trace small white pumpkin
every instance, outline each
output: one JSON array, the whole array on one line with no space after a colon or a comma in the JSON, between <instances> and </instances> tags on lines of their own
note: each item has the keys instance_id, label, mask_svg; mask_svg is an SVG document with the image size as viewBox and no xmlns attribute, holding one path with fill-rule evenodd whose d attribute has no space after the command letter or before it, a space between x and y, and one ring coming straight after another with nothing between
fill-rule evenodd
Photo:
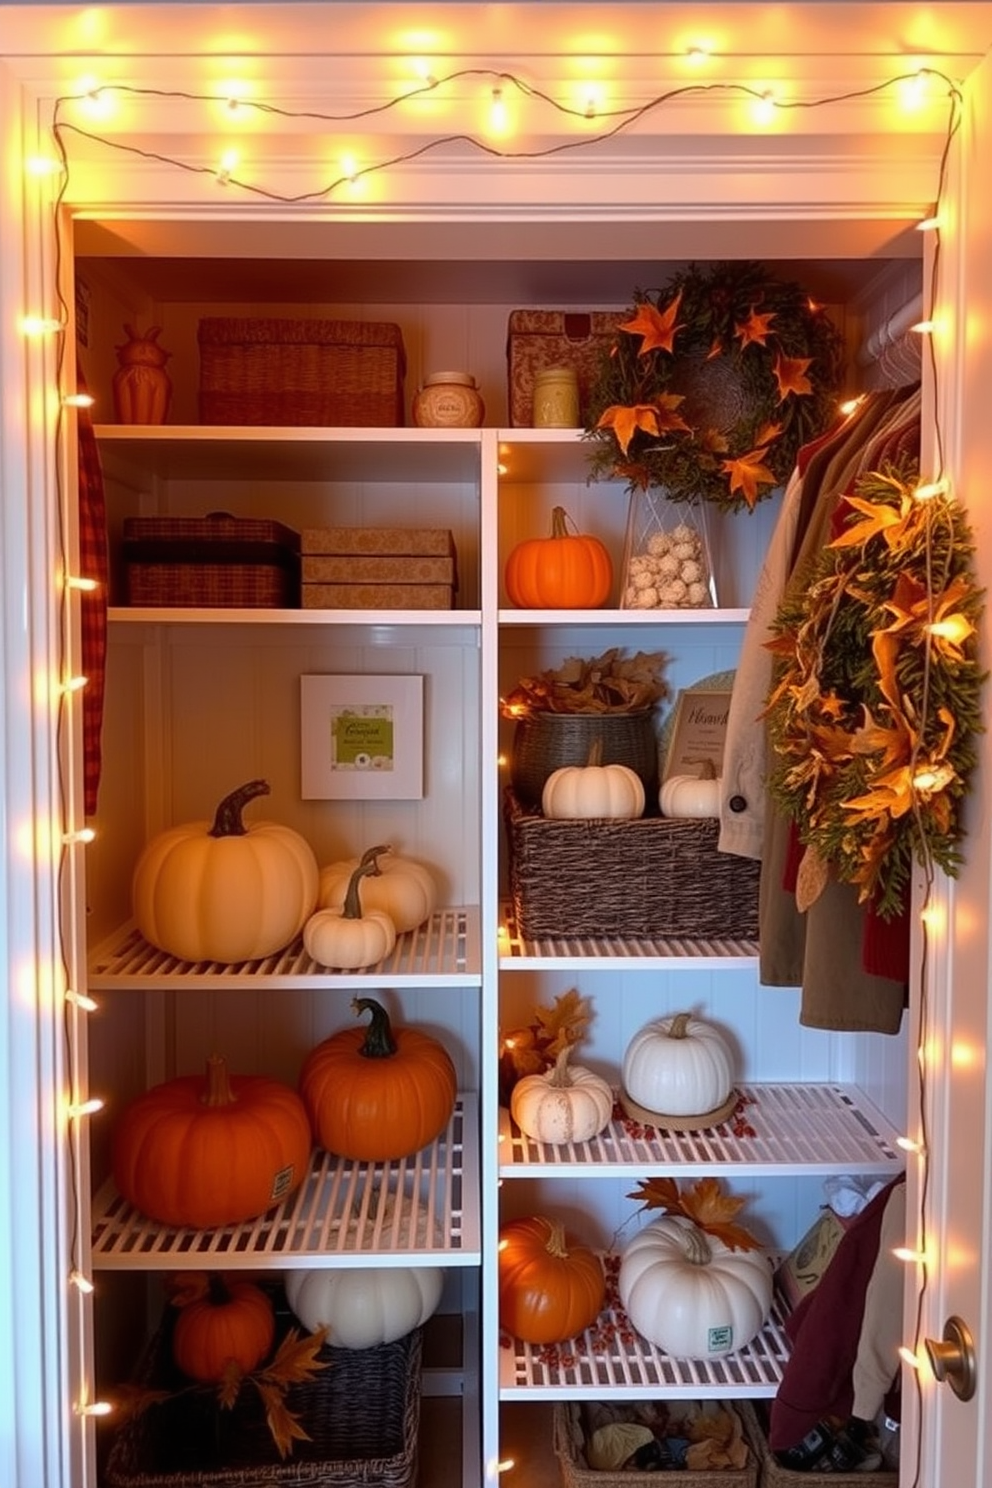
<instances>
[{"instance_id":1,"label":"small white pumpkin","mask_svg":"<svg viewBox=\"0 0 992 1488\"><path fill-rule=\"evenodd\" d=\"M586 765L565 765L553 771L544 784L542 792L542 812L546 818L563 820L603 818L621 820L640 818L644 812L646 800L643 782L634 770L622 764L601 764L601 740L592 745Z\"/></svg>"},{"instance_id":2,"label":"small white pumpkin","mask_svg":"<svg viewBox=\"0 0 992 1488\"><path fill-rule=\"evenodd\" d=\"M571 1048L567 1046L559 1053L555 1064L550 1070L522 1077L514 1087L511 1096L511 1114L523 1133L537 1141L553 1144L588 1141L608 1125L613 1111L613 1091L608 1082L587 1067L569 1064Z\"/></svg>"},{"instance_id":3,"label":"small white pumpkin","mask_svg":"<svg viewBox=\"0 0 992 1488\"><path fill-rule=\"evenodd\" d=\"M404 1267L326 1268L288 1272L285 1277L285 1291L292 1311L312 1333L322 1326L328 1329L327 1343L333 1347L363 1349L394 1341L422 1325L437 1310L442 1294L444 1273L441 1267Z\"/></svg>"},{"instance_id":4,"label":"small white pumpkin","mask_svg":"<svg viewBox=\"0 0 992 1488\"><path fill-rule=\"evenodd\" d=\"M317 905L320 909L342 909L352 874L359 865L371 861L374 870L362 881L362 903L365 913L373 910L385 912L394 923L398 934L417 928L431 916L437 904L437 887L434 877L425 865L396 853L389 844L369 848L360 859L352 858L332 863L320 869Z\"/></svg>"},{"instance_id":5,"label":"small white pumpkin","mask_svg":"<svg viewBox=\"0 0 992 1488\"><path fill-rule=\"evenodd\" d=\"M621 1259L618 1281L621 1303L632 1324L645 1338L674 1357L710 1360L744 1348L759 1332L770 1313L773 1291L772 1267L762 1251L734 1250L681 1215L662 1216L643 1228L630 1242Z\"/></svg>"},{"instance_id":6,"label":"small white pumpkin","mask_svg":"<svg viewBox=\"0 0 992 1488\"><path fill-rule=\"evenodd\" d=\"M396 944L397 935L394 923L385 912L373 910L364 914L359 889L360 880L373 871L372 863L362 863L352 873L344 904L341 909L320 909L310 916L303 928L302 937L306 953L320 965L330 968L354 970L373 965L388 956Z\"/></svg>"},{"instance_id":7,"label":"small white pumpkin","mask_svg":"<svg viewBox=\"0 0 992 1488\"><path fill-rule=\"evenodd\" d=\"M629 1042L622 1061L622 1085L628 1097L647 1110L671 1116L699 1116L715 1110L727 1102L733 1087L733 1056L724 1035L712 1024L684 1012L653 1020L640 1029Z\"/></svg>"},{"instance_id":8,"label":"small white pumpkin","mask_svg":"<svg viewBox=\"0 0 992 1488\"><path fill-rule=\"evenodd\" d=\"M672 818L707 818L719 816L722 780L718 777L701 778L691 775L680 774L672 776L663 783L659 792L659 804L662 815Z\"/></svg>"}]
</instances>

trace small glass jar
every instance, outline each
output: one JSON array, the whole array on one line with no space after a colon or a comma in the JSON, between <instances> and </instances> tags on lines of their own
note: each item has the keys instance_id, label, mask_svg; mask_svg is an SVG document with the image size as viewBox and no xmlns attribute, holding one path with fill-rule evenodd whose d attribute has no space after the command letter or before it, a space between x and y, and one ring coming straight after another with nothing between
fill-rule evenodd
<instances>
[{"instance_id":1,"label":"small glass jar","mask_svg":"<svg viewBox=\"0 0 992 1488\"><path fill-rule=\"evenodd\" d=\"M534 383L532 423L535 428L573 428L579 426L579 397L577 375L574 368L562 366L549 368L536 373Z\"/></svg>"},{"instance_id":2,"label":"small glass jar","mask_svg":"<svg viewBox=\"0 0 992 1488\"><path fill-rule=\"evenodd\" d=\"M412 407L413 422L416 426L429 428L478 427L482 425L485 413L484 403L473 376L467 372L449 371L431 374L425 378L423 387L414 397Z\"/></svg>"}]
</instances>

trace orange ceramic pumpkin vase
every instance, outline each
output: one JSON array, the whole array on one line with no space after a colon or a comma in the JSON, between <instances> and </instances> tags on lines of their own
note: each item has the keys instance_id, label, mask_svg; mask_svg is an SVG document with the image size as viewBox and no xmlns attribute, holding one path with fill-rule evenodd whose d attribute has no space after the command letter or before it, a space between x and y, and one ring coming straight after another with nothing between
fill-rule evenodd
<instances>
[{"instance_id":1,"label":"orange ceramic pumpkin vase","mask_svg":"<svg viewBox=\"0 0 992 1488\"><path fill-rule=\"evenodd\" d=\"M387 1011L372 998L354 998L352 1006L356 1014L371 1013L369 1027L340 1030L310 1051L301 1072L300 1090L317 1142L334 1154L358 1161L388 1161L412 1155L436 1139L446 1127L453 1110L457 1092L456 1072L448 1053L437 1040L413 1027L392 1028Z\"/></svg>"},{"instance_id":2,"label":"orange ceramic pumpkin vase","mask_svg":"<svg viewBox=\"0 0 992 1488\"><path fill-rule=\"evenodd\" d=\"M568 1234L560 1221L539 1215L507 1222L500 1230L498 1260L500 1326L522 1341L542 1345L561 1342L576 1336L595 1321L605 1302L605 1279L601 1263L595 1252Z\"/></svg>"},{"instance_id":3,"label":"orange ceramic pumpkin vase","mask_svg":"<svg viewBox=\"0 0 992 1488\"><path fill-rule=\"evenodd\" d=\"M182 1076L156 1086L136 1098L121 1114L113 1136L112 1163L114 1180L121 1195L141 1213L162 1224L206 1228L246 1221L262 1214L296 1190L308 1171L311 1148L310 1128L304 1106L293 1088L263 1076L229 1076L224 1059L214 1055L207 1061L206 1076Z\"/></svg>"},{"instance_id":4,"label":"orange ceramic pumpkin vase","mask_svg":"<svg viewBox=\"0 0 992 1488\"><path fill-rule=\"evenodd\" d=\"M525 539L512 550L505 566L504 579L507 596L515 607L526 609L574 609L597 608L603 605L609 596L613 580L613 566L608 550L598 538L569 530L569 519L564 508L558 506L553 509L551 532L547 537Z\"/></svg>"}]
</instances>

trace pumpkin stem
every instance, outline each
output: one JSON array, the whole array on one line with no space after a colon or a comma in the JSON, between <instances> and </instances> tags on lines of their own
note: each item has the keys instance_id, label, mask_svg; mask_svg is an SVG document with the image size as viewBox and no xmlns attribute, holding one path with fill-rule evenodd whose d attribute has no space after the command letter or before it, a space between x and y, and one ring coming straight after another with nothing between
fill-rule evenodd
<instances>
[{"instance_id":1,"label":"pumpkin stem","mask_svg":"<svg viewBox=\"0 0 992 1488\"><path fill-rule=\"evenodd\" d=\"M371 872L378 877L382 874L382 870L379 866L378 857L394 850L390 844L382 844L370 848L362 855L361 864L371 863Z\"/></svg>"},{"instance_id":2,"label":"pumpkin stem","mask_svg":"<svg viewBox=\"0 0 992 1488\"><path fill-rule=\"evenodd\" d=\"M689 1221L683 1227L685 1254L687 1261L691 1264L697 1266L708 1266L712 1259L712 1250L708 1239L705 1233L695 1222Z\"/></svg>"},{"instance_id":3,"label":"pumpkin stem","mask_svg":"<svg viewBox=\"0 0 992 1488\"><path fill-rule=\"evenodd\" d=\"M379 871L374 861L367 861L364 857L350 877L341 914L342 919L354 920L363 918L359 884L362 877L374 874Z\"/></svg>"},{"instance_id":4,"label":"pumpkin stem","mask_svg":"<svg viewBox=\"0 0 992 1488\"><path fill-rule=\"evenodd\" d=\"M356 1015L365 1012L371 1012L371 1021L358 1053L369 1058L385 1058L395 1055L398 1051L398 1046L392 1032L389 1016L385 1008L373 999L365 997L357 997L352 1000L352 1008Z\"/></svg>"},{"instance_id":5,"label":"pumpkin stem","mask_svg":"<svg viewBox=\"0 0 992 1488\"><path fill-rule=\"evenodd\" d=\"M550 1087L561 1088L571 1088L574 1083L568 1064L572 1050L570 1045L566 1045L558 1054L553 1068L549 1074L547 1083Z\"/></svg>"},{"instance_id":6,"label":"pumpkin stem","mask_svg":"<svg viewBox=\"0 0 992 1488\"><path fill-rule=\"evenodd\" d=\"M223 1273L211 1270L208 1274L208 1283L206 1300L213 1306L223 1306L231 1302L231 1294Z\"/></svg>"},{"instance_id":7,"label":"pumpkin stem","mask_svg":"<svg viewBox=\"0 0 992 1488\"><path fill-rule=\"evenodd\" d=\"M238 788L222 799L217 808L212 826L209 833L213 837L244 835L249 831L242 820L242 810L255 797L270 793L270 786L266 780L256 779Z\"/></svg>"},{"instance_id":8,"label":"pumpkin stem","mask_svg":"<svg viewBox=\"0 0 992 1488\"><path fill-rule=\"evenodd\" d=\"M597 767L601 766L602 760L603 742L602 737L598 736L591 741L586 762L586 767Z\"/></svg>"},{"instance_id":9,"label":"pumpkin stem","mask_svg":"<svg viewBox=\"0 0 992 1488\"><path fill-rule=\"evenodd\" d=\"M234 1104L238 1099L231 1086L226 1064L223 1056L213 1055L208 1058L206 1068L206 1084L200 1097L201 1103L209 1107L222 1107Z\"/></svg>"},{"instance_id":10,"label":"pumpkin stem","mask_svg":"<svg viewBox=\"0 0 992 1488\"><path fill-rule=\"evenodd\" d=\"M563 506L555 506L552 512L551 536L553 540L571 536L568 525L571 520Z\"/></svg>"},{"instance_id":11,"label":"pumpkin stem","mask_svg":"<svg viewBox=\"0 0 992 1488\"><path fill-rule=\"evenodd\" d=\"M549 1235L546 1245L546 1249L549 1255L559 1259L567 1259L569 1252L566 1244L564 1224L559 1220L546 1218L544 1222L548 1225Z\"/></svg>"},{"instance_id":12,"label":"pumpkin stem","mask_svg":"<svg viewBox=\"0 0 992 1488\"><path fill-rule=\"evenodd\" d=\"M668 1037L674 1039L683 1039L687 1037L689 1023L692 1017L691 1013L682 1012L673 1017L667 1033Z\"/></svg>"}]
</instances>

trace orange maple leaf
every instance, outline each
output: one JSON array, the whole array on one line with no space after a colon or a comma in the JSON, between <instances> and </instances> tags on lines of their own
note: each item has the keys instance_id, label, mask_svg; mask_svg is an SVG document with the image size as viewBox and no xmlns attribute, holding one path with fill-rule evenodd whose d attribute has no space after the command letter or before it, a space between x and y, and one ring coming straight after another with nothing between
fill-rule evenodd
<instances>
[{"instance_id":1,"label":"orange maple leaf","mask_svg":"<svg viewBox=\"0 0 992 1488\"><path fill-rule=\"evenodd\" d=\"M665 431L679 431L691 433L691 428L677 411L678 407L684 400L684 395L662 392L656 399L658 410L658 427L659 433Z\"/></svg>"},{"instance_id":2,"label":"orange maple leaf","mask_svg":"<svg viewBox=\"0 0 992 1488\"><path fill-rule=\"evenodd\" d=\"M661 311L648 301L640 304L633 319L620 325L619 329L643 337L639 355L644 355L656 348L672 353L675 334L684 326L675 323L682 295L680 291L665 310Z\"/></svg>"},{"instance_id":3,"label":"orange maple leaf","mask_svg":"<svg viewBox=\"0 0 992 1488\"><path fill-rule=\"evenodd\" d=\"M658 408L653 404L640 404L632 406L612 405L605 410L597 422L596 428L612 428L622 452L627 457L631 440L638 429L656 437L659 433Z\"/></svg>"},{"instance_id":4,"label":"orange maple leaf","mask_svg":"<svg viewBox=\"0 0 992 1488\"><path fill-rule=\"evenodd\" d=\"M721 341L719 337L714 337L707 355L706 360L711 360L723 354L723 349Z\"/></svg>"},{"instance_id":5,"label":"orange maple leaf","mask_svg":"<svg viewBox=\"0 0 992 1488\"><path fill-rule=\"evenodd\" d=\"M730 493L741 492L749 508L753 509L758 496L759 487L763 485L775 486L777 478L763 462L767 452L767 447L761 447L750 451L736 459L722 461L722 469L730 478Z\"/></svg>"},{"instance_id":6,"label":"orange maple leaf","mask_svg":"<svg viewBox=\"0 0 992 1488\"><path fill-rule=\"evenodd\" d=\"M779 353L776 357L773 369L779 387L779 402L783 402L790 393L799 396L809 395L813 391L811 381L806 375L813 358L788 358Z\"/></svg>"},{"instance_id":7,"label":"orange maple leaf","mask_svg":"<svg viewBox=\"0 0 992 1488\"><path fill-rule=\"evenodd\" d=\"M863 521L853 522L827 545L832 548L840 548L863 545L875 536L881 534L890 548L898 541L910 511L908 500L898 509L886 503L867 501L852 495L844 496L844 503L854 511L862 514Z\"/></svg>"},{"instance_id":8,"label":"orange maple leaf","mask_svg":"<svg viewBox=\"0 0 992 1488\"><path fill-rule=\"evenodd\" d=\"M641 1181L637 1189L626 1197L640 1200L644 1208L660 1209L667 1214L680 1215L695 1224L698 1228L720 1240L731 1249L761 1249L760 1243L744 1227L731 1223L746 1202L744 1198L730 1196L723 1191L720 1180L706 1176L680 1190L675 1180L664 1176Z\"/></svg>"},{"instance_id":9,"label":"orange maple leaf","mask_svg":"<svg viewBox=\"0 0 992 1488\"><path fill-rule=\"evenodd\" d=\"M782 423L769 422L762 426L755 437L755 447L768 447L782 434L784 427Z\"/></svg>"},{"instance_id":10,"label":"orange maple leaf","mask_svg":"<svg viewBox=\"0 0 992 1488\"><path fill-rule=\"evenodd\" d=\"M742 348L749 344L754 343L764 346L770 331L771 322L776 318L775 312L765 313L758 313L753 306L747 320L736 325L735 330L736 335L741 339Z\"/></svg>"},{"instance_id":11,"label":"orange maple leaf","mask_svg":"<svg viewBox=\"0 0 992 1488\"><path fill-rule=\"evenodd\" d=\"M728 441L722 432L716 429L708 429L701 432L697 437L697 442L701 449L713 454L724 454L728 448Z\"/></svg>"}]
</instances>

